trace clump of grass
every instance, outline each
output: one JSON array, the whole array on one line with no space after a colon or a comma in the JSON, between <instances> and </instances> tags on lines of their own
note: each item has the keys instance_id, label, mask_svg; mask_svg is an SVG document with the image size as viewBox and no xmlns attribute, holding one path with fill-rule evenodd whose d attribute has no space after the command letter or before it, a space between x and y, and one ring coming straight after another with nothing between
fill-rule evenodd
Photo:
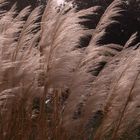
<instances>
[{"instance_id":1,"label":"clump of grass","mask_svg":"<svg viewBox=\"0 0 140 140\"><path fill-rule=\"evenodd\" d=\"M135 137L139 137L138 131L139 127L139 85L139 45L138 41L139 37L139 33L134 33L130 36L124 37L129 39L124 46L125 39L122 38L124 44L115 36L122 35L126 29L124 25L124 19L128 18L125 13L129 13L130 3L124 0L115 0L112 2L109 0L103 8L102 2L97 3L90 8L79 11L72 7L72 3L67 3L59 8L53 0L49 0L44 11L42 6L38 7L33 10L29 7L27 7L18 13L16 9L16 4L12 6L10 10L0 10L0 100L0 140L76 140L91 139L100 140L104 139L111 140L118 140L122 138ZM91 14L94 25L92 29L85 28L89 21ZM6 0L0 0L0 8L5 6ZM125 136L128 134L132 131L133 136ZM121 29L113 31L115 27ZM115 40L112 42L112 35ZM132 45L137 48L132 49ZM133 122L133 127L131 127Z\"/></svg>"},{"instance_id":2,"label":"clump of grass","mask_svg":"<svg viewBox=\"0 0 140 140\"><path fill-rule=\"evenodd\" d=\"M0 49L0 62L1 66L0 71L1 74L0 79L0 124L0 136L1 140L43 140L56 139L61 140L66 139L65 134L62 130L62 121L63 103L64 105L61 88L63 90L62 84L57 84L62 82L62 76L57 78L56 72L65 74L61 71L63 64L61 69L57 68L54 73L54 68L63 62L64 58L67 54L71 53L71 55L67 57L65 62L69 60L74 56L79 58L79 54L73 53L74 47L78 44L80 37L87 33L88 31L83 29L79 24L79 16L85 15L87 11L90 14L91 9L82 12L76 13L74 9L71 9L71 5L67 5L61 8L58 13L57 5L53 1L49 1L42 16L42 7L37 7L32 12L28 6L19 13L17 13L15 4L9 11L0 10L0 38L1 42ZM4 5L4 1L1 1L0 6L3 7ZM53 83L52 79L55 78L54 83ZM75 34L75 38L71 37ZM69 31L69 34L65 34ZM49 113L48 110L52 110Z\"/></svg>"}]
</instances>

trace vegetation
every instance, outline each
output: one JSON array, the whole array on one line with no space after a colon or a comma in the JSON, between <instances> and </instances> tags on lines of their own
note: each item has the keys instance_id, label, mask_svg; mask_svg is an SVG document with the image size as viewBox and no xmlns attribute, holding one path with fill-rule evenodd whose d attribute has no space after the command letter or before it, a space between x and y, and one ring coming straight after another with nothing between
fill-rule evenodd
<instances>
[{"instance_id":1,"label":"vegetation","mask_svg":"<svg viewBox=\"0 0 140 140\"><path fill-rule=\"evenodd\" d=\"M49 0L44 11L44 6L38 6L34 9L31 7L26 7L19 12L20 9L18 5L14 4L9 8L6 8L8 0L0 0L0 92L0 140L140 140L140 85L140 52L139 48L140 42L140 1L136 0L98 0L87 4L83 2L69 2L64 5L58 6L55 1Z\"/></svg>"}]
</instances>

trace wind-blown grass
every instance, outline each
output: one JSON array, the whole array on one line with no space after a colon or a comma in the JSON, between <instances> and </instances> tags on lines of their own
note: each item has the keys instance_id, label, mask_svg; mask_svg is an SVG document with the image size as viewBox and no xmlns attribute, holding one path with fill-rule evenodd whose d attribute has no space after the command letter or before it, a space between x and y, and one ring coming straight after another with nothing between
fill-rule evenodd
<instances>
[{"instance_id":1,"label":"wind-blown grass","mask_svg":"<svg viewBox=\"0 0 140 140\"><path fill-rule=\"evenodd\" d=\"M18 13L16 9L16 4L12 6L10 10L2 10L7 1L5 0L0 0L0 34L0 124L0 139L5 140L86 140L90 139L97 140L135 140L139 139L139 117L140 113L139 106L139 61L139 29L135 34L135 29L126 34L127 42L123 37L125 31L127 32L129 26L124 24L131 6L129 2L124 0L117 0L97 3L90 8L78 11L75 8L71 7L72 3L68 3L64 6L58 8L54 0L49 0L43 13L42 6L38 7L33 10L27 7ZM88 29L86 25L89 15L92 15L93 29ZM83 38L89 36L92 38L83 44L81 42Z\"/></svg>"},{"instance_id":2,"label":"wind-blown grass","mask_svg":"<svg viewBox=\"0 0 140 140\"><path fill-rule=\"evenodd\" d=\"M65 78L70 79L73 71L68 68L74 69L79 58L80 50L76 50L75 46L77 46L79 42L80 37L87 34L89 30L85 30L78 24L84 19L80 19L79 16L84 16L91 13L92 9L81 11L76 13L74 9L69 9L69 5L65 7L60 11L58 12L56 5L53 1L49 1L47 6L42 17L41 22L38 21L41 15L41 7L37 7L32 11L30 11L30 7L24 8L21 12L17 14L15 5L8 11L2 11L0 22L1 56L1 61L0 59L1 66L0 70L1 74L0 81L1 86L0 89L0 97L1 119L0 136L2 140L15 139L15 140L24 139L22 140L29 139L33 140L36 139L49 139L49 137L53 137L55 139L62 139L63 134L61 135L57 133L61 130L55 127L59 127L60 122L61 118L59 119L62 108L58 107L61 90L69 84L67 83L64 85ZM53 111L50 115L52 119L49 119L45 107L45 102L48 96L52 95L52 93L55 100L51 99ZM38 101L35 106L38 104L38 109L33 107L34 98ZM53 125L52 128L48 122L48 121L52 121ZM48 92L53 89L50 94ZM59 108L59 111L55 110ZM41 132L38 135L37 132ZM41 76L43 73L44 77ZM71 36L75 36L74 38Z\"/></svg>"}]
</instances>

